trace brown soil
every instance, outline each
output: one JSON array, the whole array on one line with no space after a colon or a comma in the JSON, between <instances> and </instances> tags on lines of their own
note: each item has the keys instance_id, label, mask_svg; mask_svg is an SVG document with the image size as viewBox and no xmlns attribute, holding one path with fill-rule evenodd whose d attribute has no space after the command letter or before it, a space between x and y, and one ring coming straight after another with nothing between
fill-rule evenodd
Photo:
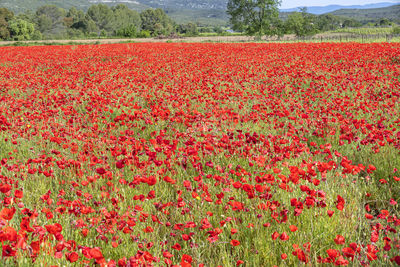
<instances>
[{"instance_id":1,"label":"brown soil","mask_svg":"<svg viewBox=\"0 0 400 267\"><path fill-rule=\"evenodd\" d=\"M140 43L147 42L208 42L253 42L255 37L243 36L212 36L206 37L200 36L198 37L167 38L159 39L161 38L144 38L122 39L98 39L76 40L50 40L28 41L24 41L27 43L60 43L64 44L71 43L103 44L107 44L125 42L136 42ZM349 34L343 33L337 34L336 32L331 34L327 34L315 35L312 39L327 38L341 36L349 36ZM293 35L285 35L278 40L284 41L293 41L297 38ZM277 41L278 39L275 37L263 37L262 40L269 41ZM15 41L0 41L0 45L12 45Z\"/></svg>"}]
</instances>

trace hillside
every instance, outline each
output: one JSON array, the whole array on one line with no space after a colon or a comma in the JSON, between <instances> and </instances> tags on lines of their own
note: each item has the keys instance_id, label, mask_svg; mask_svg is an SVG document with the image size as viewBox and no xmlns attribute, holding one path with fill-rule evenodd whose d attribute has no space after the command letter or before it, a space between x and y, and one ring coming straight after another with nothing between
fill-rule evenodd
<instances>
[{"instance_id":1,"label":"hillside","mask_svg":"<svg viewBox=\"0 0 400 267\"><path fill-rule=\"evenodd\" d=\"M101 3L111 6L119 4L126 4L129 8L140 11L149 8L161 8L165 10L168 15L178 23L185 23L191 21L198 22L203 25L211 25L215 26L226 25L228 21L228 17L225 11L226 10L227 0L67 0L0 0L0 7L5 7L17 13L29 10L33 11L41 6L51 4L67 9L71 7L75 7L86 11L90 5ZM382 2L382 3L358 6L347 6L333 5L322 7L308 7L309 13L320 14L325 13L345 17L353 18L364 23L376 21L382 18L386 18L400 22L400 5L387 7L392 4L388 2ZM285 19L290 13L299 9L297 8L291 9L281 9L281 18Z\"/></svg>"},{"instance_id":2,"label":"hillside","mask_svg":"<svg viewBox=\"0 0 400 267\"><path fill-rule=\"evenodd\" d=\"M352 5L348 6L338 5L318 6L311 6L307 7L307 11L310 13L318 15L327 13L343 9L362 9L383 8L391 6L392 6L396 3L392 2L383 2L381 3L370 4L362 5ZM299 7L294 7L296 8L282 9L281 8L281 12L290 12L299 11Z\"/></svg>"},{"instance_id":3,"label":"hillside","mask_svg":"<svg viewBox=\"0 0 400 267\"><path fill-rule=\"evenodd\" d=\"M342 9L334 11L329 13L330 14L338 16L353 18L362 22L370 22L378 20L381 18L385 18L397 21L400 21L400 5L396 5L392 6L383 8L365 9Z\"/></svg>"},{"instance_id":4,"label":"hillside","mask_svg":"<svg viewBox=\"0 0 400 267\"><path fill-rule=\"evenodd\" d=\"M196 21L203 25L219 26L227 24L228 18L225 9L226 11L227 0L132 0L67 0L69 1L61 0L0 0L0 7L5 7L17 13L24 12L28 10L34 11L40 6L52 4L65 9L69 9L71 7L75 7L79 9L86 10L90 7L90 5L102 3L111 6L119 4L124 4L131 9L141 11L150 8L161 8L165 10L168 15L178 23L183 23L192 21Z\"/></svg>"},{"instance_id":5,"label":"hillside","mask_svg":"<svg viewBox=\"0 0 400 267\"><path fill-rule=\"evenodd\" d=\"M141 10L151 7L137 1L122 0L122 1L109 0L105 1L87 0L67 0L69 1L61 0L0 0L0 7L5 7L17 13L22 12L29 10L35 10L39 7L45 5L55 5L62 8L67 9L71 7L76 7L76 8L85 10L89 8L92 4L103 3L109 5L123 4L127 5L131 9Z\"/></svg>"},{"instance_id":6,"label":"hillside","mask_svg":"<svg viewBox=\"0 0 400 267\"><path fill-rule=\"evenodd\" d=\"M147 8L153 8L174 9L179 10L183 9L188 10L220 10L222 11L226 9L227 1L225 0L70 0L66 1L62 0L0 0L0 6L8 8L16 12L18 12L35 9L41 6L46 5L53 4L63 8L69 8L73 6L82 9L87 9L90 5L95 4L102 3L110 6L118 4L124 4L132 9L141 10Z\"/></svg>"}]
</instances>

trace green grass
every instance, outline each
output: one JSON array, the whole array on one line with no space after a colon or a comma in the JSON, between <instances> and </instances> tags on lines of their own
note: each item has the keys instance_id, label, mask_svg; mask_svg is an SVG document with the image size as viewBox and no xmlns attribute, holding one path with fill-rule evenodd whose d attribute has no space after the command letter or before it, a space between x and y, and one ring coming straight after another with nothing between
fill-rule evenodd
<instances>
[{"instance_id":1,"label":"green grass","mask_svg":"<svg viewBox=\"0 0 400 267\"><path fill-rule=\"evenodd\" d=\"M338 33L350 33L363 35L367 35L386 34L391 34L393 29L392 27L363 27L359 28L348 28L338 29L331 32Z\"/></svg>"},{"instance_id":2,"label":"green grass","mask_svg":"<svg viewBox=\"0 0 400 267\"><path fill-rule=\"evenodd\" d=\"M294 138L287 135L286 128L274 127L281 123L288 123L287 118L274 117L273 122L268 120L236 122L216 117L215 106L203 103L195 107L196 112L210 115L215 121L211 130L202 135L198 134L205 125L186 126L183 122L172 122L161 119L153 125L138 119L136 126L128 125L112 128L109 123L118 116L131 110L127 107L103 106L114 109L112 114L106 108L99 116L98 126L108 136L90 137L91 129L82 130L81 134L86 134L94 155L101 159L107 158L113 177L103 176L85 186L74 188L73 183L81 183L96 175L94 167L82 160L84 176L72 168L61 169L40 162L41 167L54 168L54 177L48 178L38 174L28 175L26 168L17 173L2 167L2 175L10 177L18 175L19 187L24 188L24 197L21 201L30 209L36 209L39 214L34 224L42 226L57 222L63 225L64 240L75 240L78 244L91 247L100 246L106 258L118 259L134 253L140 243L155 242L154 247L147 249L152 255L162 256L163 248L157 242L170 241L165 247L178 257L184 253L191 255L196 263L205 263L209 266L235 266L237 260L246 260L246 266L297 266L302 264L291 255L294 243L302 247L309 242L311 247L308 255L312 264L316 264L318 256L327 256L326 250L330 248L341 249L333 240L340 233L349 242L369 244L371 225L382 220L369 221L365 217L365 205L369 204L374 215L387 208L389 199L400 199L398 185L392 180L393 168L400 165L400 156L397 149L388 145L382 148L379 154L372 153L371 146L361 147L359 152L356 143L339 146L339 123L327 125L337 130L335 135L320 138L310 133L299 136L319 145L332 144L331 152L336 150L357 164L373 164L378 168L374 173L342 174L341 159L334 155L332 159L338 167L327 172L325 178L318 170L313 178L322 182L317 186L306 180L299 181L313 190L326 194L325 207L304 208L301 216L293 216L294 209L289 202L293 198L305 199L307 195L299 186L289 182L291 193L279 188L279 182L269 186L272 198L281 204L275 211L279 212L287 210L290 214L287 222L280 223L272 219L273 210L258 210L259 202L247 198L246 194L230 185L216 186L216 180L204 178L207 174L226 176L227 179L255 185L254 176L227 172L222 174L214 168L204 167L203 181L196 181L199 172L188 163L187 169L175 164L163 174L157 174L162 168L151 166L147 171L132 167L120 170L115 167L115 158L111 152L115 144L103 142L112 136L118 137L126 130L133 129L137 138L143 139L149 150L153 149L148 141L163 130L170 141L178 134L194 134L197 142L204 141L209 134L213 138L220 138L225 134L236 130L285 138L292 144L296 144ZM254 106L264 104L265 99L254 97L239 104L237 100L255 93L253 86L293 85L292 91L276 93L275 97L282 98L281 106L289 110L293 104L290 100L311 108L318 108L320 104L310 105L301 96L291 99L294 90L308 89L312 80L301 78L285 79L279 76L238 84L233 81L214 85L209 81L208 87L221 92L233 87L244 88L240 96L232 96L228 99L211 99L219 104L218 108L244 116L252 111ZM43 154L56 158L51 151L58 150L64 158L80 161L79 154L86 142L76 140L78 152L38 136L27 138L12 138L12 133L0 132L0 159L12 157L7 164L24 164L29 158L36 158ZM173 225L190 221L199 222L206 217L213 227L202 231L189 229L175 230L152 223L153 233L142 232L150 223L138 220L131 233L136 239L118 230L112 219L106 219L103 214L117 210L120 216L124 214L139 219L141 213L134 210L138 204L147 214L157 214L162 222L169 222ZM226 151L211 153L199 149L199 161L205 167L208 161L225 168L230 165L241 166L242 173L254 174L264 172L272 174L272 170L257 165L249 166L249 157L263 155L270 158L261 145L253 145L247 155L234 147L232 156L226 157ZM48 220L42 210L46 208L54 209L56 203L48 204L40 199L49 189L52 193L51 197L55 203L60 199L71 201L79 199L83 205L95 208L95 213L76 215L55 215L54 219ZM9 259L1 261L2 265L36 266L45 265L73 266L63 256L60 260L46 254L50 248L44 247L35 263L23 257L15 261ZM201 188L201 183L206 184L213 199L225 187L222 205L209 204L202 196L195 198L181 185L187 180L195 187ZM280 170L286 178L290 174L288 166L300 166L311 159L311 163L326 162L325 156L312 156L305 152L301 157L291 157L273 167ZM158 92L150 91L147 96L132 93L128 90L120 99L131 99L151 112L154 107L150 102ZM136 175L145 175L154 174L158 181L152 188L143 183L133 188L123 183L121 179L131 182ZM350 88L345 93L334 87L333 81L328 78L324 82L318 81L337 97L355 97L355 91ZM61 113L52 117L53 121L40 124L43 131L50 131L49 126L61 128L69 122ZM93 104L83 101L70 104L78 117L85 121L90 121L85 106ZM172 155L172 162L180 162L181 154L187 148L185 136L177 144L176 154ZM248 211L235 211L227 205L228 197L244 203ZM191 210L184 214L175 205L179 199L177 189L182 189L181 198ZM52 104L50 97L62 92L73 98L72 91L61 88L47 93L47 106ZM191 231L197 231L192 241L199 245L191 247L179 237L184 233L189 235ZM88 234L85 238L76 228L76 222L80 219L87 223ZM216 228L222 231L217 241L209 243L207 232ZM29 99L27 93L16 89L6 92L20 100ZM136 195L147 195L151 189L157 193L154 199L142 201L132 199ZM373 262L370 266L389 266L394 265L382 254L378 262ZM272 240L271 235L275 232L289 234L289 241ZM163 213L156 210L156 202L175 203ZM347 201L342 212L337 209L335 202L338 194ZM102 82L107 85L119 70L114 68ZM10 221L10 225L17 228L22 216L18 214ZM117 234L122 242L116 249L111 246L111 241ZM172 251L171 246L178 241L183 246L180 252ZM164 182L161 178L166 175L177 181L174 185ZM26 110L18 109L13 116L17 119L24 116ZM166 87L172 84L168 78L157 76ZM241 246L233 247L229 243L232 238L240 240ZM49 237L45 244L51 248L58 243ZM36 67L43 72L52 70L50 65ZM362 114L354 118L372 120L369 114ZM400 215L396 207L390 207L390 214ZM98 239L101 226L110 226ZM290 255L286 261L280 261L282 252ZM293 122L293 127L299 131L304 125ZM18 145L2 141L6 138L16 140ZM290 224L299 227L296 232L290 233ZM147 155L138 155L140 162L147 161ZM363 266L357 259L349 266ZM239 229L239 233L231 236L231 228ZM384 185L378 181L383 178L390 182ZM327 210L335 211L332 217L327 216ZM123 145L128 151L132 151L133 146ZM64 190L66 195L58 197L59 191ZM307 130L314 130L313 125L306 125ZM93 93L102 94L100 90L92 89ZM233 219L229 222L221 224L228 217ZM85 194L92 195L91 199L86 199ZM248 73L257 72L249 67ZM206 211L213 212L212 216L206 215ZM378 83L371 83L374 87L379 88ZM271 106L265 113L274 111ZM97 217L101 218L101 223L96 223ZM118 208L114 204L115 200L119 201ZM20 118L21 127L26 127ZM361 139L366 135L358 133ZM169 110L177 111L170 105ZM377 245L383 246L381 239ZM255 224L249 228L249 222ZM390 257L397 253L392 251Z\"/></svg>"}]
</instances>

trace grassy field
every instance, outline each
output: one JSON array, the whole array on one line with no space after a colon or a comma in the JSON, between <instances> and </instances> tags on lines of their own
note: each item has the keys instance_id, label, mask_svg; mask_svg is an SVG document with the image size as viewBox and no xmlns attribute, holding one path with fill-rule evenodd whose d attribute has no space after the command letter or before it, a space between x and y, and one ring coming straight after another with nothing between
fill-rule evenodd
<instances>
[{"instance_id":1,"label":"grassy field","mask_svg":"<svg viewBox=\"0 0 400 267\"><path fill-rule=\"evenodd\" d=\"M394 35L389 40L385 34L358 35L357 33L341 32L328 32L302 38L294 35L286 35L280 38L274 37L264 37L260 40L256 41L253 36L246 36L238 34L231 34L223 36L220 36L216 34L202 34L196 37L164 38L165 39L153 38L144 38L122 39L117 38L109 39L105 38L99 39L73 40L52 40L30 41L0 41L0 46L25 46L48 45L71 45L94 44L132 43L200 43L204 42L217 43L279 43L321 43L326 42L343 43L347 42L370 43L378 43L390 41L391 42L400 42L400 35Z\"/></svg>"},{"instance_id":2,"label":"grassy field","mask_svg":"<svg viewBox=\"0 0 400 267\"><path fill-rule=\"evenodd\" d=\"M363 28L349 28L339 29L332 32L341 33L352 33L362 35L367 35L386 34L391 34L393 30L393 28L391 27L367 27Z\"/></svg>"},{"instance_id":3,"label":"grassy field","mask_svg":"<svg viewBox=\"0 0 400 267\"><path fill-rule=\"evenodd\" d=\"M3 266L78 266L82 265L121 266L294 266L304 265L393 266L400 264L399 216L400 184L400 98L400 43L295 43L277 44L255 43L122 43L118 44L17 47L2 47L0 62L0 230Z\"/></svg>"}]
</instances>

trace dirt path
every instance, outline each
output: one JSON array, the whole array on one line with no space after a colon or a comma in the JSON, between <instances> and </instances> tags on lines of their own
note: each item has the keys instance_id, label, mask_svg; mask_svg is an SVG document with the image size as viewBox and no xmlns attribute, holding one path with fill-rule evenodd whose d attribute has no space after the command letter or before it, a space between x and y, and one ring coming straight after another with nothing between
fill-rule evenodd
<instances>
[{"instance_id":1,"label":"dirt path","mask_svg":"<svg viewBox=\"0 0 400 267\"><path fill-rule=\"evenodd\" d=\"M250 42L254 41L254 37L244 36L210 36L206 37L202 36L196 37L169 38L162 39L156 38L143 38L121 39L97 39L75 40L48 40L28 41L24 41L24 43L39 43L47 44L52 43L67 44L71 43L86 44L106 44L126 42L135 42L139 43L148 42L210 42ZM313 39L324 38L332 38L340 36L346 37L347 36L351 36L351 34L345 33L332 33L328 34L318 34L313 37ZM296 37L293 35L286 35L279 39L282 41L295 41ZM0 46L14 45L15 41L0 41ZM275 37L268 37L270 38L263 37L262 40L276 41L278 39Z\"/></svg>"},{"instance_id":2,"label":"dirt path","mask_svg":"<svg viewBox=\"0 0 400 267\"><path fill-rule=\"evenodd\" d=\"M213 42L248 42L254 40L254 37L242 36L212 36L208 37L194 37L172 38L167 38L163 39L155 38L143 38L121 39L98 39L76 40L46 40L28 41L24 41L24 43L62 43L60 44L77 43L91 44L95 43L100 44L105 44L125 42L169 42L204 42L208 41ZM0 41L0 45L11 45L15 43L15 41Z\"/></svg>"}]
</instances>

